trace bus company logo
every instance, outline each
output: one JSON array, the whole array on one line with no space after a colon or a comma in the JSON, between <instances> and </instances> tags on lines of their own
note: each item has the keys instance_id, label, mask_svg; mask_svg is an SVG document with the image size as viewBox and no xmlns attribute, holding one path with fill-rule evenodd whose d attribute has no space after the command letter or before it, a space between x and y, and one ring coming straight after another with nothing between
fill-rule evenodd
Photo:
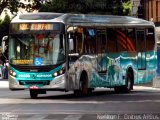
<instances>
[{"instance_id":1,"label":"bus company logo","mask_svg":"<svg viewBox=\"0 0 160 120\"><path fill-rule=\"evenodd\" d=\"M52 77L52 75L50 74L44 74L46 75L41 74L36 76L40 78L41 76L43 78L48 77Z\"/></svg>"},{"instance_id":2,"label":"bus company logo","mask_svg":"<svg viewBox=\"0 0 160 120\"><path fill-rule=\"evenodd\" d=\"M30 75L28 74L19 74L18 77L23 78L30 78Z\"/></svg>"}]
</instances>

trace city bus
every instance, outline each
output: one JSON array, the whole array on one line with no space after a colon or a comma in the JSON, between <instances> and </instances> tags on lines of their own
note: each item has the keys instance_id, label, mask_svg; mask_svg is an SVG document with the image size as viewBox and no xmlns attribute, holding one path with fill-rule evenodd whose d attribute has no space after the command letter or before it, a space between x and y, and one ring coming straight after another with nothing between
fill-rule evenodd
<instances>
[{"instance_id":1,"label":"city bus","mask_svg":"<svg viewBox=\"0 0 160 120\"><path fill-rule=\"evenodd\" d=\"M9 35L9 88L12 90L20 90L29 89L31 98L37 98L39 94L46 94L47 91L72 91L76 95L86 95L92 92L96 87L110 88L114 88L116 92L128 92L133 89L133 85L137 84L150 82L156 76L157 60L155 29L154 23L148 21L127 16L101 15L81 14L47 13L29 13L23 14L17 16L11 21ZM5 51L5 39L2 40L2 50Z\"/></svg>"}]
</instances>

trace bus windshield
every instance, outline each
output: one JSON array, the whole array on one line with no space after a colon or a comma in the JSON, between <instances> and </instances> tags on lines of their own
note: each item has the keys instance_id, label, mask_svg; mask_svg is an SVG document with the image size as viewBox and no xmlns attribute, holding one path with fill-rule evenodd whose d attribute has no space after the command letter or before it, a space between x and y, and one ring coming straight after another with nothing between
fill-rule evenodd
<instances>
[{"instance_id":1,"label":"bus windshield","mask_svg":"<svg viewBox=\"0 0 160 120\"><path fill-rule=\"evenodd\" d=\"M16 65L30 65L34 66L39 65L37 66L46 65L55 65L61 63L65 61L65 50L64 35L62 34L55 34L45 33L43 34L19 34L11 35L10 38L9 44L10 56L9 54L10 63Z\"/></svg>"}]
</instances>

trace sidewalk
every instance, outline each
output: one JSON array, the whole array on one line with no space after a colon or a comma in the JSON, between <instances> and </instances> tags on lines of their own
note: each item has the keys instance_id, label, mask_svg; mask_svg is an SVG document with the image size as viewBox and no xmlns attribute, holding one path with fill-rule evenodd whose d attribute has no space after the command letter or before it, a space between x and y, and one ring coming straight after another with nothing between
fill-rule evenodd
<instances>
[{"instance_id":1,"label":"sidewalk","mask_svg":"<svg viewBox=\"0 0 160 120\"><path fill-rule=\"evenodd\" d=\"M0 79L0 88L9 88L9 86L8 79Z\"/></svg>"}]
</instances>

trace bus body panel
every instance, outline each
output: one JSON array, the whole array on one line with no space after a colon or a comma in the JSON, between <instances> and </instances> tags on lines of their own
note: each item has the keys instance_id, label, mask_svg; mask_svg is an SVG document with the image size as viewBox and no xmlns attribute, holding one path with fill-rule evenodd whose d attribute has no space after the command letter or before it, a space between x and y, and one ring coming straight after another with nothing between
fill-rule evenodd
<instances>
[{"instance_id":1,"label":"bus body panel","mask_svg":"<svg viewBox=\"0 0 160 120\"><path fill-rule=\"evenodd\" d=\"M54 69L49 72L39 72L41 73L33 72L21 72L17 70L16 70L12 67L9 68L16 73L16 77L12 77L14 76L9 75L9 85L10 89L27 89L31 87L32 86L36 86L40 89L64 89L65 91L66 85L66 75L64 74L60 75L56 77L53 77L53 74L58 71L61 70L62 66L62 65Z\"/></svg>"},{"instance_id":2,"label":"bus body panel","mask_svg":"<svg viewBox=\"0 0 160 120\"><path fill-rule=\"evenodd\" d=\"M147 61L146 62L147 66L146 70L138 70L137 67L137 57L135 53L132 53L132 55L128 55L130 54L126 52L122 53L114 53L104 54L103 58L102 56L101 58L101 62L99 63L97 63L98 55L84 55L79 58L75 63L71 65L71 67L69 71L72 82L78 83L80 79L81 73L84 69L87 72L89 80L89 84L88 86L89 88L104 87L112 87L125 85L126 77L127 69L128 71L129 67L133 69L134 73L134 84L145 83L151 81L154 77L156 73L156 69L155 64L156 66L155 52L148 52L146 53L147 57ZM104 73L98 73L98 67L106 67L107 69L108 70ZM76 84L75 89L78 89L77 85ZM72 72L72 76L71 74Z\"/></svg>"}]
</instances>

